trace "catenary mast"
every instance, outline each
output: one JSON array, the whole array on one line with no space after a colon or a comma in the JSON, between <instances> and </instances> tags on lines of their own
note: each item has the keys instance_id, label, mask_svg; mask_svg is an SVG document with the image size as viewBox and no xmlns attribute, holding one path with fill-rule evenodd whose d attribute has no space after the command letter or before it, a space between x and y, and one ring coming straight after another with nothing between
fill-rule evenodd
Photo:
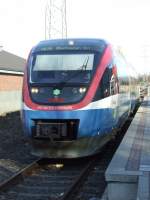
<instances>
[{"instance_id":1,"label":"catenary mast","mask_svg":"<svg viewBox=\"0 0 150 200\"><path fill-rule=\"evenodd\" d=\"M66 0L47 0L47 2L45 10L45 39L65 38L67 38L67 28L66 11Z\"/></svg>"}]
</instances>

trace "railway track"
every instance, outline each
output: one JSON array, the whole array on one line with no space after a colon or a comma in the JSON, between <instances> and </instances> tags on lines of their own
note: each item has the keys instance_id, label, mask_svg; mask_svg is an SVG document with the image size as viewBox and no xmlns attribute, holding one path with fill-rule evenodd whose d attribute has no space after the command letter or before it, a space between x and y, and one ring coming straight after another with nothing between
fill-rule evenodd
<instances>
[{"instance_id":1,"label":"railway track","mask_svg":"<svg viewBox=\"0 0 150 200\"><path fill-rule=\"evenodd\" d=\"M0 199L7 200L13 199L16 200L67 200L71 199L84 200L88 200L93 197L101 197L104 191L106 185L105 181L104 176L105 171L111 159L116 148L112 143L105 146L101 153L95 156L89 158L69 160L57 160L39 159L35 161L12 176L4 181L0 185Z\"/></svg>"},{"instance_id":2,"label":"railway track","mask_svg":"<svg viewBox=\"0 0 150 200\"><path fill-rule=\"evenodd\" d=\"M40 159L35 161L11 177L4 181L0 185L0 199L15 199L23 200L28 199L39 200L46 199L50 200L59 199L64 200L70 198L75 189L77 189L81 183L87 176L96 161L96 157L92 157L91 161L85 159L79 162L77 161L65 161L59 162L54 160L50 160Z\"/></svg>"}]
</instances>

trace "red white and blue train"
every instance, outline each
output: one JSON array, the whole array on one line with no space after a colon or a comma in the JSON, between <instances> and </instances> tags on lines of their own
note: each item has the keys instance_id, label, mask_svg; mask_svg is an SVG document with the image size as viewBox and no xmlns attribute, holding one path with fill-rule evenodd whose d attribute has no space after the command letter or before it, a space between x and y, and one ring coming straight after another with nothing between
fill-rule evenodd
<instances>
[{"instance_id":1,"label":"red white and blue train","mask_svg":"<svg viewBox=\"0 0 150 200\"><path fill-rule=\"evenodd\" d=\"M137 79L134 71L119 52L115 51L111 45L104 40L98 39L60 39L56 40L49 40L41 42L31 50L27 63L24 76L23 89L23 94L22 117L25 134L30 137L33 145L33 153L39 156L50 157L66 157L70 158L86 156L95 153L116 134L116 131L127 118L129 114L135 107L138 97Z\"/></svg>"}]
</instances>

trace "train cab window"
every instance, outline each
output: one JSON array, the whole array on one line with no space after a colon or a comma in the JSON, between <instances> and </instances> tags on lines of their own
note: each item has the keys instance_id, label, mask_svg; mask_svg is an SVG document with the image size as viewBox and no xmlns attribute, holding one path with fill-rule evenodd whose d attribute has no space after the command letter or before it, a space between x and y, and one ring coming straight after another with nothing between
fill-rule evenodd
<instances>
[{"instance_id":1,"label":"train cab window","mask_svg":"<svg viewBox=\"0 0 150 200\"><path fill-rule=\"evenodd\" d=\"M107 67L100 82L100 83L95 96L94 101L96 101L107 97L110 96L110 81L112 74L112 68L111 66L107 66Z\"/></svg>"},{"instance_id":2,"label":"train cab window","mask_svg":"<svg viewBox=\"0 0 150 200\"><path fill-rule=\"evenodd\" d=\"M110 80L112 72L111 68L107 67L105 71L104 75L101 81L102 86L101 84L102 88L102 98L108 97L110 94Z\"/></svg>"}]
</instances>

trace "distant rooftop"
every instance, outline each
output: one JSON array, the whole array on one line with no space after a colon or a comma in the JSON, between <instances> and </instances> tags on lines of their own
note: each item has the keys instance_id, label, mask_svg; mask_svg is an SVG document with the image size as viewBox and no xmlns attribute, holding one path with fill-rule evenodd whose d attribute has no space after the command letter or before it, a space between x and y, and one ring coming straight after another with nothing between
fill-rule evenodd
<instances>
[{"instance_id":1,"label":"distant rooftop","mask_svg":"<svg viewBox=\"0 0 150 200\"><path fill-rule=\"evenodd\" d=\"M0 53L0 71L7 71L18 72L22 72L24 71L24 67L26 63L26 60L23 58L8 52L3 50L1 50Z\"/></svg>"}]
</instances>

